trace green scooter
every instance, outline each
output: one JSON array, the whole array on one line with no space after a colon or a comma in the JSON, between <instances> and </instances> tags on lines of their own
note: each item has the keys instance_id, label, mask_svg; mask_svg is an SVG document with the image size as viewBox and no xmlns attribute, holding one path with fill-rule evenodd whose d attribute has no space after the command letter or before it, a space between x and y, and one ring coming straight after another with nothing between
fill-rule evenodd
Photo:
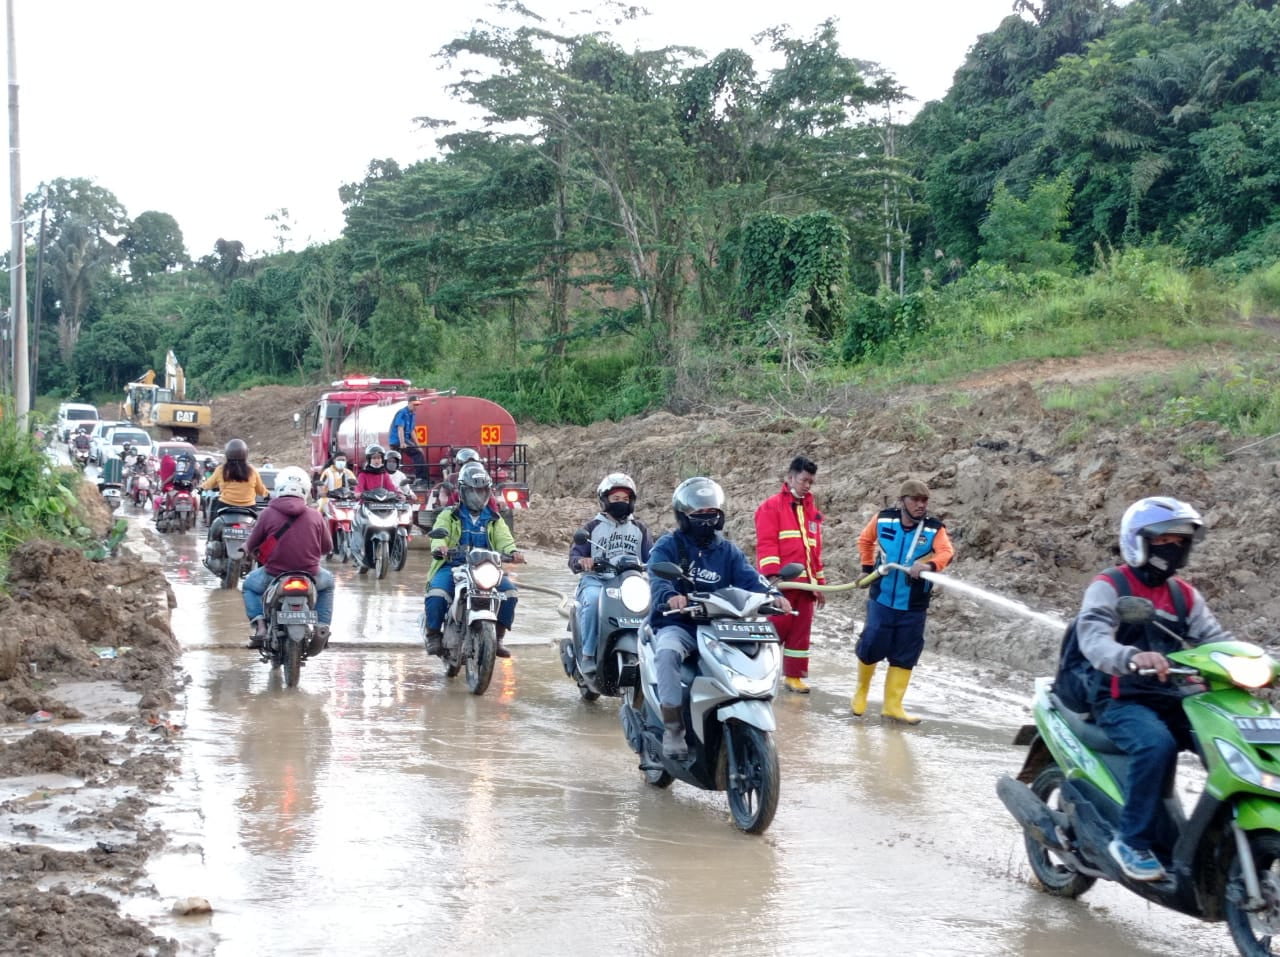
<instances>
[{"instance_id":1,"label":"green scooter","mask_svg":"<svg viewBox=\"0 0 1280 957\"><path fill-rule=\"evenodd\" d=\"M1280 953L1280 712L1256 692L1275 686L1280 667L1265 651L1249 643L1234 641L1206 644L1169 653L1171 680L1178 682L1198 757L1208 773L1203 792L1188 817L1177 797L1170 774L1161 808L1163 838L1153 850L1167 869L1165 878L1154 882L1133 881L1125 875L1107 851L1120 820L1129 759L1089 717L1064 708L1052 692L1052 678L1037 678L1032 706L1035 724L1023 727L1013 742L1030 748L1018 777L1002 776L996 792L1022 828L1030 866L1046 893L1073 899L1088 891L1097 879L1114 880L1147 900L1208 921L1226 920L1239 953L1251 957ZM1116 610L1125 623L1153 622L1154 610L1147 598L1119 597Z\"/></svg>"}]
</instances>

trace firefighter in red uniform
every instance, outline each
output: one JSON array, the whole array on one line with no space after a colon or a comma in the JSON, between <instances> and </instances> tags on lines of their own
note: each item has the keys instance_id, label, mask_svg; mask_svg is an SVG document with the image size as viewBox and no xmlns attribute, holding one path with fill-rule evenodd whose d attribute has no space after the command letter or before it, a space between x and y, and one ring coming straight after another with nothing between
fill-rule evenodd
<instances>
[{"instance_id":1,"label":"firefighter in red uniform","mask_svg":"<svg viewBox=\"0 0 1280 957\"><path fill-rule=\"evenodd\" d=\"M766 576L776 575L783 565L794 562L804 564L805 572L793 581L825 585L821 552L821 528L823 517L814 504L811 488L817 472L817 465L806 457L798 456L791 461L782 490L760 504L755 514L757 569ZM786 592L796 614L771 617L783 644L784 684L789 691L806 695L810 690L805 680L808 674L810 635L815 608L825 604L821 592L790 590Z\"/></svg>"}]
</instances>

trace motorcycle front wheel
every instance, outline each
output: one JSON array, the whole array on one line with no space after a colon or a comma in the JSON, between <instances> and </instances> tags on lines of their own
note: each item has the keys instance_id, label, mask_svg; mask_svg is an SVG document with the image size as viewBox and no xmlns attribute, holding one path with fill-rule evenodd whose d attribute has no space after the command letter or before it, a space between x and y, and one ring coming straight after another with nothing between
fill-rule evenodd
<instances>
[{"instance_id":1,"label":"motorcycle front wheel","mask_svg":"<svg viewBox=\"0 0 1280 957\"><path fill-rule=\"evenodd\" d=\"M374 542L373 568L376 579L384 579L387 573L389 563L388 546L386 541L382 540L378 540Z\"/></svg>"},{"instance_id":2,"label":"motorcycle front wheel","mask_svg":"<svg viewBox=\"0 0 1280 957\"><path fill-rule=\"evenodd\" d=\"M780 788L780 772L775 745L771 735L753 726L732 720L724 730L731 739L731 763L727 770L727 791L730 810L735 826L747 833L761 833L769 827L777 808Z\"/></svg>"},{"instance_id":3,"label":"motorcycle front wheel","mask_svg":"<svg viewBox=\"0 0 1280 957\"><path fill-rule=\"evenodd\" d=\"M471 625L470 646L469 653L465 655L465 674L468 688L474 695L481 695L486 691L491 681L496 655L497 638L495 624L491 621L481 621Z\"/></svg>"},{"instance_id":4,"label":"motorcycle front wheel","mask_svg":"<svg viewBox=\"0 0 1280 957\"><path fill-rule=\"evenodd\" d=\"M401 533L397 533L390 543L390 557L392 570L399 572L404 568L407 560L408 545L406 536Z\"/></svg>"},{"instance_id":5,"label":"motorcycle front wheel","mask_svg":"<svg viewBox=\"0 0 1280 957\"><path fill-rule=\"evenodd\" d=\"M1239 953L1245 957L1262 957L1279 953L1280 941L1280 835L1275 832L1250 832L1248 836L1264 905L1260 911L1251 912L1244 909L1246 894L1238 855L1232 860L1223 906L1228 926Z\"/></svg>"},{"instance_id":6,"label":"motorcycle front wheel","mask_svg":"<svg viewBox=\"0 0 1280 957\"><path fill-rule=\"evenodd\" d=\"M241 574L241 570L242 558L226 558L224 566L224 570L221 582L222 589L235 589L238 585Z\"/></svg>"},{"instance_id":7,"label":"motorcycle front wheel","mask_svg":"<svg viewBox=\"0 0 1280 957\"><path fill-rule=\"evenodd\" d=\"M1070 899L1078 897L1090 889L1095 883L1095 879L1081 874L1060 860L1046 847L1028 836L1024 836L1024 844L1031 869L1044 890L1052 895ZM1055 764L1049 764L1038 775L1031 786L1032 792L1054 812L1060 809L1060 790L1064 778L1062 770Z\"/></svg>"},{"instance_id":8,"label":"motorcycle front wheel","mask_svg":"<svg viewBox=\"0 0 1280 957\"><path fill-rule=\"evenodd\" d=\"M348 539L347 532L341 527L337 527L334 532L333 539L335 553L339 556L342 563L345 564L350 560L347 543Z\"/></svg>"}]
</instances>

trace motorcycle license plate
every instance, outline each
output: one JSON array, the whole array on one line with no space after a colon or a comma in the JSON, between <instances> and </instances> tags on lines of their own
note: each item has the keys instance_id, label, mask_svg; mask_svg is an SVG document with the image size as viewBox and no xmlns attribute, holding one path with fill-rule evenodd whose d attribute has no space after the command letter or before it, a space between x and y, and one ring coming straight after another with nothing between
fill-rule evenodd
<instances>
[{"instance_id":1,"label":"motorcycle license plate","mask_svg":"<svg viewBox=\"0 0 1280 957\"><path fill-rule=\"evenodd\" d=\"M281 624L307 624L316 622L317 618L316 612L311 610L281 610L276 613L276 621Z\"/></svg>"},{"instance_id":2,"label":"motorcycle license plate","mask_svg":"<svg viewBox=\"0 0 1280 957\"><path fill-rule=\"evenodd\" d=\"M747 622L713 619L711 623L716 638L723 640L738 641L778 641L777 633L771 623L763 621L757 622Z\"/></svg>"},{"instance_id":3,"label":"motorcycle license plate","mask_svg":"<svg viewBox=\"0 0 1280 957\"><path fill-rule=\"evenodd\" d=\"M176 507L176 511L179 513L188 513L192 512L193 508L190 504L178 504Z\"/></svg>"},{"instance_id":4,"label":"motorcycle license plate","mask_svg":"<svg viewBox=\"0 0 1280 957\"><path fill-rule=\"evenodd\" d=\"M1280 744L1280 717L1258 717L1254 718L1238 716L1233 719L1243 739L1247 742L1255 744Z\"/></svg>"},{"instance_id":5,"label":"motorcycle license plate","mask_svg":"<svg viewBox=\"0 0 1280 957\"><path fill-rule=\"evenodd\" d=\"M249 532L247 529L231 527L223 529L223 537L226 539L247 539Z\"/></svg>"}]
</instances>

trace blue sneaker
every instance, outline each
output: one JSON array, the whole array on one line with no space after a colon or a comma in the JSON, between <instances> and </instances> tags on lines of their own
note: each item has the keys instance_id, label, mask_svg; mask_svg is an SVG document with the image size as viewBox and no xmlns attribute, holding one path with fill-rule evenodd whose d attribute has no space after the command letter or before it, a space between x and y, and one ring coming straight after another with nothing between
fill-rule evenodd
<instances>
[{"instance_id":1,"label":"blue sneaker","mask_svg":"<svg viewBox=\"0 0 1280 957\"><path fill-rule=\"evenodd\" d=\"M1129 878L1136 881L1149 882L1162 880L1165 876L1165 870L1156 857L1149 849L1136 849L1117 838L1110 842L1108 849L1111 856Z\"/></svg>"}]
</instances>

